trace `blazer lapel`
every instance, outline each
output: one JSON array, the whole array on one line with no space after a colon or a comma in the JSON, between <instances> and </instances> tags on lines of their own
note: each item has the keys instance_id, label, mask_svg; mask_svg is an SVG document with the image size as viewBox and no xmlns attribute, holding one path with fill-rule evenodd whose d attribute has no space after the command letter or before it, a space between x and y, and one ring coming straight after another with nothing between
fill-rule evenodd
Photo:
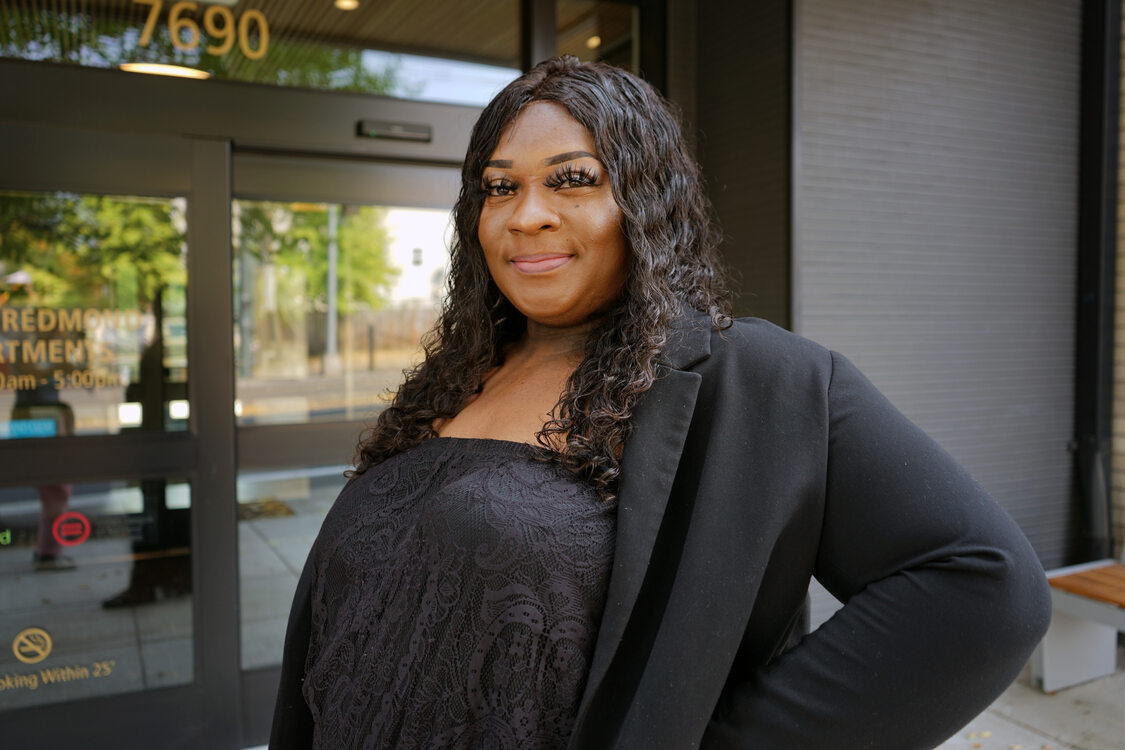
<instances>
[{"instance_id":1,"label":"blazer lapel","mask_svg":"<svg viewBox=\"0 0 1125 750\"><path fill-rule=\"evenodd\" d=\"M611 667L643 582L674 481L690 424L702 376L683 370L710 355L710 322L708 316L681 317L672 333L664 359L671 367L640 399L634 410L634 430L625 448L619 489L615 553L604 610L586 685L575 726L574 737L580 736L588 717L590 705Z\"/></svg>"}]
</instances>

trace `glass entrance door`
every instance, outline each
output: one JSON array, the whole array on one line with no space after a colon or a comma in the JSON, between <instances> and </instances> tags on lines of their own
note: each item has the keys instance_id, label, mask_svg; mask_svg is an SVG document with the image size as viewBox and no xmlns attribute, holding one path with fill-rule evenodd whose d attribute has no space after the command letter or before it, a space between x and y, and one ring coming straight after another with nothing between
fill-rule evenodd
<instances>
[{"instance_id":1,"label":"glass entrance door","mask_svg":"<svg viewBox=\"0 0 1125 750\"><path fill-rule=\"evenodd\" d=\"M235 154L231 276L235 308L233 338L238 454L239 617L246 745L265 743L275 695L285 629L297 579L321 522L340 489L360 435L400 383L403 371L419 361L420 339L435 320L444 289L450 216L460 177L456 168Z\"/></svg>"},{"instance_id":2,"label":"glass entrance door","mask_svg":"<svg viewBox=\"0 0 1125 750\"><path fill-rule=\"evenodd\" d=\"M296 579L324 515L343 482L359 436L418 356L420 338L434 321L444 284L450 208L458 190L456 167L234 153L228 140L108 133L0 124L0 359L0 747L242 747L266 742L285 628Z\"/></svg>"},{"instance_id":3,"label":"glass entrance door","mask_svg":"<svg viewBox=\"0 0 1125 750\"><path fill-rule=\"evenodd\" d=\"M94 133L63 128L0 125L0 334L0 723L5 747L168 747L170 727L184 746L235 747L238 737L236 591L229 573L235 566L232 385L230 381L229 328L229 278L209 271L229 261L229 145L226 141Z\"/></svg>"}]
</instances>

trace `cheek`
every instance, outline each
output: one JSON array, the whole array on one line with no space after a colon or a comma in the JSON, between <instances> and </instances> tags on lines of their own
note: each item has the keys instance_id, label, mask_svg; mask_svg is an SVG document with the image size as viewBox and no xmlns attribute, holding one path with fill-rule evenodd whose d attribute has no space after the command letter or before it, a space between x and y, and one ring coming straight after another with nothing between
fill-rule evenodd
<instances>
[{"instance_id":1,"label":"cheek","mask_svg":"<svg viewBox=\"0 0 1125 750\"><path fill-rule=\"evenodd\" d=\"M489 221L482 215L478 227L477 234L486 271L488 275L506 297L510 293L505 277L506 265L502 259L502 252L500 244L501 237L496 234L495 220Z\"/></svg>"},{"instance_id":2,"label":"cheek","mask_svg":"<svg viewBox=\"0 0 1125 750\"><path fill-rule=\"evenodd\" d=\"M608 250L612 251L613 256L612 265L628 263L628 242L623 232L621 212L614 206L612 210L604 210L595 220L592 216L591 228L599 244Z\"/></svg>"},{"instance_id":3,"label":"cheek","mask_svg":"<svg viewBox=\"0 0 1125 750\"><path fill-rule=\"evenodd\" d=\"M477 227L477 237L482 247L487 249L490 245L491 230L490 227L490 218L486 212L482 212L478 220Z\"/></svg>"},{"instance_id":4,"label":"cheek","mask_svg":"<svg viewBox=\"0 0 1125 750\"><path fill-rule=\"evenodd\" d=\"M502 238L498 231L497 222L495 218L483 213L478 223L477 233L477 237L486 259L490 259L499 253L499 243Z\"/></svg>"}]
</instances>

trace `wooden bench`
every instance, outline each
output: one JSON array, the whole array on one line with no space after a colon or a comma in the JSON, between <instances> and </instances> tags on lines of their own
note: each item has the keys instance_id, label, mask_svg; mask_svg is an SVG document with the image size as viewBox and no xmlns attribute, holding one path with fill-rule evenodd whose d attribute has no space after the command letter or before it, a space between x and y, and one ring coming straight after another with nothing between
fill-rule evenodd
<instances>
[{"instance_id":1,"label":"wooden bench","mask_svg":"<svg viewBox=\"0 0 1125 750\"><path fill-rule=\"evenodd\" d=\"M1031 661L1031 681L1047 693L1111 674L1116 670L1117 632L1125 632L1125 550L1122 561L1104 560L1048 571L1053 607L1052 621L1046 635L1033 654Z\"/></svg>"}]
</instances>

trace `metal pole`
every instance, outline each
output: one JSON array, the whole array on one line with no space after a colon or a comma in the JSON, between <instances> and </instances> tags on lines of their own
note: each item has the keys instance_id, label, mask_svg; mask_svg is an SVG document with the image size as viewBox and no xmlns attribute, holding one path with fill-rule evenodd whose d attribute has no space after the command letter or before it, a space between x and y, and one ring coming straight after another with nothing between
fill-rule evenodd
<instances>
[{"instance_id":1,"label":"metal pole","mask_svg":"<svg viewBox=\"0 0 1125 750\"><path fill-rule=\"evenodd\" d=\"M324 370L326 375L338 375L342 368L337 343L337 283L339 205L333 203L328 205L327 292L326 348L324 358Z\"/></svg>"},{"instance_id":2,"label":"metal pole","mask_svg":"<svg viewBox=\"0 0 1125 750\"><path fill-rule=\"evenodd\" d=\"M1076 561L1109 557L1112 551L1110 445L1112 434L1114 329L1118 156L1118 114L1121 12L1120 0L1089 0L1083 4L1079 176L1078 276L1075 397L1075 456L1078 499L1082 520L1082 538Z\"/></svg>"},{"instance_id":3,"label":"metal pole","mask_svg":"<svg viewBox=\"0 0 1125 750\"><path fill-rule=\"evenodd\" d=\"M521 64L524 71L528 70L536 64L557 55L556 13L555 0L522 0L520 8L521 42Z\"/></svg>"}]
</instances>

